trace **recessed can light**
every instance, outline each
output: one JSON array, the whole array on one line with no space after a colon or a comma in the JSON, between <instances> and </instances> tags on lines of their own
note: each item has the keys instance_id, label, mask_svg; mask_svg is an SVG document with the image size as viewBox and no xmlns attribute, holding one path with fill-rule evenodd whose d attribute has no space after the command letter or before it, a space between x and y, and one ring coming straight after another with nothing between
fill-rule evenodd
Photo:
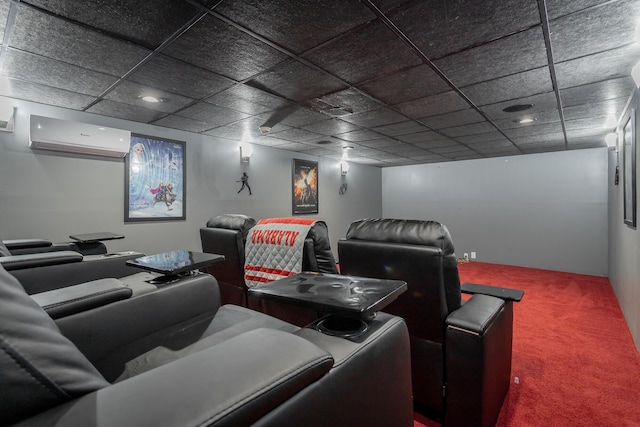
<instances>
[{"instance_id":1,"label":"recessed can light","mask_svg":"<svg viewBox=\"0 0 640 427\"><path fill-rule=\"evenodd\" d=\"M526 118L516 121L521 124L531 123L535 121L537 119L533 118Z\"/></svg>"},{"instance_id":2,"label":"recessed can light","mask_svg":"<svg viewBox=\"0 0 640 427\"><path fill-rule=\"evenodd\" d=\"M149 103L157 103L161 102L161 99L151 96L145 96L141 97L142 100Z\"/></svg>"}]
</instances>

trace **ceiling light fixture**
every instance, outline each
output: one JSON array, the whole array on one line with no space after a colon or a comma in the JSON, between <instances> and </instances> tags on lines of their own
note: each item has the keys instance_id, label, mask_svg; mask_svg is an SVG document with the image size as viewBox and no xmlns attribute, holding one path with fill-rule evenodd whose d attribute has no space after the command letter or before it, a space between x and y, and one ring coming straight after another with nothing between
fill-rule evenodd
<instances>
[{"instance_id":1,"label":"ceiling light fixture","mask_svg":"<svg viewBox=\"0 0 640 427\"><path fill-rule=\"evenodd\" d=\"M146 102L151 103L157 103L162 102L162 99L151 96L147 95L149 96L142 96L141 99Z\"/></svg>"},{"instance_id":2,"label":"ceiling light fixture","mask_svg":"<svg viewBox=\"0 0 640 427\"><path fill-rule=\"evenodd\" d=\"M517 121L520 124L532 123L533 122L537 120L534 118L525 118Z\"/></svg>"},{"instance_id":3,"label":"ceiling light fixture","mask_svg":"<svg viewBox=\"0 0 640 427\"><path fill-rule=\"evenodd\" d=\"M617 134L612 132L613 133L608 133L605 137L605 142L607 146L607 147L611 148L616 147L617 143Z\"/></svg>"},{"instance_id":4,"label":"ceiling light fixture","mask_svg":"<svg viewBox=\"0 0 640 427\"><path fill-rule=\"evenodd\" d=\"M510 113L514 112L518 112L525 111L532 108L534 104L516 104L507 107L502 110L502 111Z\"/></svg>"}]
</instances>

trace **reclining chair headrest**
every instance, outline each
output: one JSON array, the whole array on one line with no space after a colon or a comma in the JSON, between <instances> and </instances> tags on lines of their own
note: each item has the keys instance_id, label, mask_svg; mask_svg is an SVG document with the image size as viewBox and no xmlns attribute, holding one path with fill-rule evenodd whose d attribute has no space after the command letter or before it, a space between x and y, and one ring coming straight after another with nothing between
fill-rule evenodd
<instances>
[{"instance_id":1,"label":"reclining chair headrest","mask_svg":"<svg viewBox=\"0 0 640 427\"><path fill-rule=\"evenodd\" d=\"M361 219L350 224L346 236L347 241L351 239L410 244L430 246L441 248L444 255L449 255L454 254L454 246L449 232L446 226L435 221L392 219Z\"/></svg>"},{"instance_id":2,"label":"reclining chair headrest","mask_svg":"<svg viewBox=\"0 0 640 427\"><path fill-rule=\"evenodd\" d=\"M243 242L246 242L246 238L249 231L252 227L256 225L256 221L254 218L241 214L220 214L209 219L206 225L209 228L220 228L224 229L237 230L241 232L243 237Z\"/></svg>"}]
</instances>

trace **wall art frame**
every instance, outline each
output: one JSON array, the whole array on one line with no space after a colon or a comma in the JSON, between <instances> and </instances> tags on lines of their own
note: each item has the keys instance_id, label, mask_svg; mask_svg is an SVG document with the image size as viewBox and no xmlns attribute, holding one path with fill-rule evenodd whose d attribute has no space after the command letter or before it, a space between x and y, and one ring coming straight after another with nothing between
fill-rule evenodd
<instances>
[{"instance_id":1,"label":"wall art frame","mask_svg":"<svg viewBox=\"0 0 640 427\"><path fill-rule=\"evenodd\" d=\"M629 117L623 128L622 150L623 154L623 177L624 223L635 228L637 221L636 196L636 140L635 117L635 109L631 109Z\"/></svg>"},{"instance_id":2,"label":"wall art frame","mask_svg":"<svg viewBox=\"0 0 640 427\"><path fill-rule=\"evenodd\" d=\"M318 190L319 172L318 162L298 159L292 159L292 211L293 215L306 214L317 214L319 210Z\"/></svg>"}]
</instances>

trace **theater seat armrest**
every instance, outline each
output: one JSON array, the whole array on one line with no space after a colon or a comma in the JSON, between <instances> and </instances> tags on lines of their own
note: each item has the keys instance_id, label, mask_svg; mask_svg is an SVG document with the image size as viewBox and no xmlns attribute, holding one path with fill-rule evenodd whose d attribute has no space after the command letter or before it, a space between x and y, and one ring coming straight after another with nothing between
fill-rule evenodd
<instances>
[{"instance_id":1,"label":"theater seat armrest","mask_svg":"<svg viewBox=\"0 0 640 427\"><path fill-rule=\"evenodd\" d=\"M463 283L461 286L461 292L468 294L481 294L496 297L508 301L520 302L524 294L524 291L516 289L499 287L481 284L467 283Z\"/></svg>"},{"instance_id":2,"label":"theater seat armrest","mask_svg":"<svg viewBox=\"0 0 640 427\"><path fill-rule=\"evenodd\" d=\"M102 279L32 295L30 296L54 319L59 318L105 305L117 301L132 297L132 289L125 285L120 281L116 279Z\"/></svg>"},{"instance_id":3,"label":"theater seat armrest","mask_svg":"<svg viewBox=\"0 0 640 427\"><path fill-rule=\"evenodd\" d=\"M486 331L499 316L505 307L505 301L501 299L485 295L476 294L458 309L449 315L446 321L447 327L452 327L481 335Z\"/></svg>"},{"instance_id":4,"label":"theater seat armrest","mask_svg":"<svg viewBox=\"0 0 640 427\"><path fill-rule=\"evenodd\" d=\"M52 241L41 239L11 239L9 240L3 240L4 245L11 251L17 249L21 249L44 248L52 246Z\"/></svg>"},{"instance_id":5,"label":"theater seat armrest","mask_svg":"<svg viewBox=\"0 0 640 427\"><path fill-rule=\"evenodd\" d=\"M269 329L258 329L242 334L168 364L110 386L27 420L23 425L88 426L136 426L140 427L165 425L184 426L233 426L250 425L326 374L333 364L332 356L306 340L285 332Z\"/></svg>"},{"instance_id":6,"label":"theater seat armrest","mask_svg":"<svg viewBox=\"0 0 640 427\"><path fill-rule=\"evenodd\" d=\"M81 262L83 259L83 255L73 251L62 251L58 252L50 252L0 257L0 264L8 271L26 269L37 267L70 263Z\"/></svg>"}]
</instances>

